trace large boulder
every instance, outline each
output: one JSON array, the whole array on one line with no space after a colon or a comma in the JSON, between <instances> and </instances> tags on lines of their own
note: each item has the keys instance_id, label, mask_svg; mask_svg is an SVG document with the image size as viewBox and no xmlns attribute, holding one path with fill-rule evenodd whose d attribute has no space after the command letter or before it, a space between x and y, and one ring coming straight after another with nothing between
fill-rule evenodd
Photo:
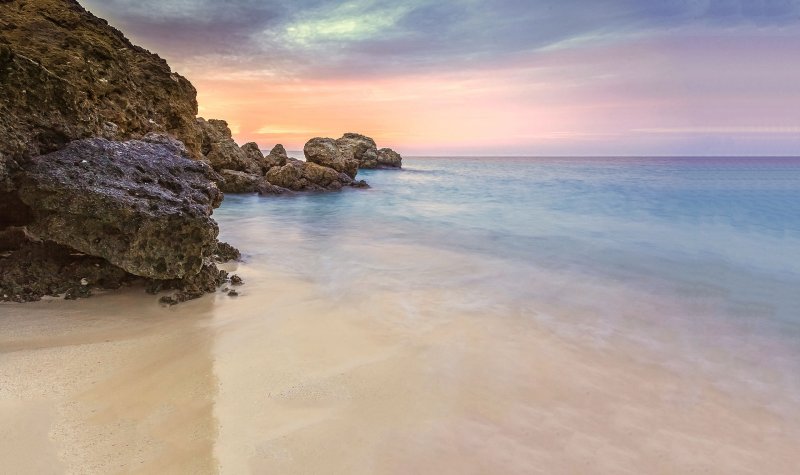
<instances>
[{"instance_id":1,"label":"large boulder","mask_svg":"<svg viewBox=\"0 0 800 475\"><path fill-rule=\"evenodd\" d=\"M344 173L351 178L355 178L359 165L358 160L351 157L346 157L341 153L335 140L328 138L322 138L318 137L312 139L307 142L304 148L304 153L307 161L324 167L331 168L341 173Z\"/></svg>"},{"instance_id":2,"label":"large boulder","mask_svg":"<svg viewBox=\"0 0 800 475\"><path fill-rule=\"evenodd\" d=\"M261 184L264 180L263 176L232 170L221 170L219 173L223 180L220 187L223 192L232 194L245 193L253 193L258 192Z\"/></svg>"},{"instance_id":3,"label":"large boulder","mask_svg":"<svg viewBox=\"0 0 800 475\"><path fill-rule=\"evenodd\" d=\"M401 155L390 148L383 148L378 151L377 162L379 168L402 168L402 159Z\"/></svg>"},{"instance_id":4,"label":"large boulder","mask_svg":"<svg viewBox=\"0 0 800 475\"><path fill-rule=\"evenodd\" d=\"M250 156L233 140L231 131L226 121L220 120L198 118L196 122L201 134L201 150L204 158L217 172L225 169L257 174L262 172L258 162Z\"/></svg>"},{"instance_id":5,"label":"large boulder","mask_svg":"<svg viewBox=\"0 0 800 475\"><path fill-rule=\"evenodd\" d=\"M377 147L375 141L371 138L360 134L352 133L346 133L340 138L336 140L336 145L342 157L346 159L352 159L357 161L359 168L376 168L378 155Z\"/></svg>"},{"instance_id":6,"label":"large boulder","mask_svg":"<svg viewBox=\"0 0 800 475\"><path fill-rule=\"evenodd\" d=\"M99 257L132 274L155 279L184 279L197 275L216 250L218 227L211 218L212 210L221 203L222 194L214 183L221 179L205 163L180 157L171 147L137 140L121 143L98 138L73 142L62 150L32 159L26 166L17 185L20 200L32 212L33 220L27 226L28 232L39 239L48 240L86 254Z\"/></svg>"},{"instance_id":7,"label":"large boulder","mask_svg":"<svg viewBox=\"0 0 800 475\"><path fill-rule=\"evenodd\" d=\"M290 160L285 166L271 168L266 177L269 183L276 186L294 191L338 191L345 185L349 185L354 182L347 174L339 172L331 168L312 163L295 160Z\"/></svg>"}]
</instances>

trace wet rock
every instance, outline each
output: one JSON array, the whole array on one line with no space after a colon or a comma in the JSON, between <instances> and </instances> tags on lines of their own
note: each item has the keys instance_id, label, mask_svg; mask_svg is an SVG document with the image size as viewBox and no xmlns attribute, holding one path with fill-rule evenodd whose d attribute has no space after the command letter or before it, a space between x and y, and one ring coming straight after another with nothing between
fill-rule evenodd
<instances>
[{"instance_id":1,"label":"wet rock","mask_svg":"<svg viewBox=\"0 0 800 475\"><path fill-rule=\"evenodd\" d=\"M134 275L157 279L190 278L200 272L206 259L217 249L217 226L210 216L214 208L220 204L222 195L212 180L220 179L206 164L177 156L170 147L141 141L111 142L104 139L88 139L74 142L63 150L32 159L18 183L20 199L33 211L34 221L27 226L29 233L41 239L51 240L86 254L100 257Z\"/></svg>"},{"instance_id":2,"label":"wet rock","mask_svg":"<svg viewBox=\"0 0 800 475\"><path fill-rule=\"evenodd\" d=\"M335 140L328 138L321 138L317 137L312 139L307 142L304 148L304 152L307 162L330 168L347 175L352 179L356 176L359 165L358 160L351 157L345 156L341 153Z\"/></svg>"},{"instance_id":3,"label":"wet rock","mask_svg":"<svg viewBox=\"0 0 800 475\"><path fill-rule=\"evenodd\" d=\"M235 274L234 274L230 276L230 281L232 285L236 286L243 285L244 283L243 279L239 276Z\"/></svg>"},{"instance_id":4,"label":"wet rock","mask_svg":"<svg viewBox=\"0 0 800 475\"><path fill-rule=\"evenodd\" d=\"M222 285L227 281L228 275L226 271L218 269L213 262L205 261L199 273L190 277L183 279L159 280L152 279L147 282L146 289L148 293L155 294L165 291L176 291L171 295L160 298L161 303L172 305L199 298L208 293L213 293Z\"/></svg>"},{"instance_id":5,"label":"wet rock","mask_svg":"<svg viewBox=\"0 0 800 475\"><path fill-rule=\"evenodd\" d=\"M352 159L358 161L358 167L366 169L371 168L376 168L378 155L376 144L372 138L360 134L352 133L347 133L335 141L341 155L345 159Z\"/></svg>"},{"instance_id":6,"label":"wet rock","mask_svg":"<svg viewBox=\"0 0 800 475\"><path fill-rule=\"evenodd\" d=\"M217 262L224 262L240 260L241 258L241 252L230 244L220 241L217 245L217 249L214 256Z\"/></svg>"},{"instance_id":7,"label":"wet rock","mask_svg":"<svg viewBox=\"0 0 800 475\"><path fill-rule=\"evenodd\" d=\"M276 186L294 191L336 191L352 182L348 175L338 172L331 168L312 163L297 161L290 161L282 167L275 167L270 170L266 178L269 183Z\"/></svg>"},{"instance_id":8,"label":"wet rock","mask_svg":"<svg viewBox=\"0 0 800 475\"><path fill-rule=\"evenodd\" d=\"M353 181L349 186L360 189L366 189L370 188L370 185L364 180L361 180L357 181Z\"/></svg>"},{"instance_id":9,"label":"wet rock","mask_svg":"<svg viewBox=\"0 0 800 475\"><path fill-rule=\"evenodd\" d=\"M239 293L235 290L231 290L228 292L228 296L233 297L238 297L239 295Z\"/></svg>"},{"instance_id":10,"label":"wet rock","mask_svg":"<svg viewBox=\"0 0 800 475\"><path fill-rule=\"evenodd\" d=\"M259 184L258 191L259 195L263 196L278 195L284 195L293 193L289 189L274 185L270 183L265 179Z\"/></svg>"},{"instance_id":11,"label":"wet rock","mask_svg":"<svg viewBox=\"0 0 800 475\"><path fill-rule=\"evenodd\" d=\"M379 168L402 168L402 158L400 154L389 148L383 148L378 151L377 163Z\"/></svg>"},{"instance_id":12,"label":"wet rock","mask_svg":"<svg viewBox=\"0 0 800 475\"><path fill-rule=\"evenodd\" d=\"M264 180L263 176L250 173L232 170L221 170L219 173L223 180L220 187L223 192L235 194L240 193L254 193L259 191L259 186Z\"/></svg>"}]
</instances>

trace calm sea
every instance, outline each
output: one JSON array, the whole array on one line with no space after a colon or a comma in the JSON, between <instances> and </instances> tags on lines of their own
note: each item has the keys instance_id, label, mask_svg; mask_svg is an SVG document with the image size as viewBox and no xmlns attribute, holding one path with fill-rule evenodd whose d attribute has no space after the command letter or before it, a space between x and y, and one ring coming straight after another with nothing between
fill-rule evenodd
<instances>
[{"instance_id":1,"label":"calm sea","mask_svg":"<svg viewBox=\"0 0 800 475\"><path fill-rule=\"evenodd\" d=\"M427 311L485 311L489 319L508 314L530 316L551 332L587 345L639 348L645 350L631 355L680 369L686 365L705 371L719 386L744 382L767 393L777 390L798 394L800 367L800 159L780 158L406 158L403 171L363 171L358 175L372 184L372 189L276 198L231 195L214 215L221 225L222 237L242 249L249 263L317 283L332 304L345 306L380 289L408 295L407 319L410 325L424 323ZM438 300L415 301L417 289L440 289Z\"/></svg>"}]
</instances>

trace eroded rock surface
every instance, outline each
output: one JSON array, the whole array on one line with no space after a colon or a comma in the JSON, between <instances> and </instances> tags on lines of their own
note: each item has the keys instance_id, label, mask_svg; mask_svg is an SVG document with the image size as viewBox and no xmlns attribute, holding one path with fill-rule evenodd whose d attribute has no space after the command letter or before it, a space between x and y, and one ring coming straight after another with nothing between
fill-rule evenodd
<instances>
[{"instance_id":1,"label":"eroded rock surface","mask_svg":"<svg viewBox=\"0 0 800 475\"><path fill-rule=\"evenodd\" d=\"M402 168L402 159L401 155L390 148L383 148L378 151L378 155L377 160L378 168Z\"/></svg>"},{"instance_id":2,"label":"eroded rock surface","mask_svg":"<svg viewBox=\"0 0 800 475\"><path fill-rule=\"evenodd\" d=\"M304 153L307 161L325 167L330 168L347 175L352 179L356 176L359 165L357 159L343 155L339 149L336 141L329 138L322 138L318 137L312 139L307 142L304 148Z\"/></svg>"},{"instance_id":3,"label":"eroded rock surface","mask_svg":"<svg viewBox=\"0 0 800 475\"><path fill-rule=\"evenodd\" d=\"M261 173L261 169L258 163L233 140L231 131L226 121L222 120L206 120L198 117L197 124L201 132L201 150L204 158L216 171L231 170L255 174Z\"/></svg>"},{"instance_id":4,"label":"eroded rock surface","mask_svg":"<svg viewBox=\"0 0 800 475\"><path fill-rule=\"evenodd\" d=\"M346 159L352 159L358 161L358 167L366 169L377 167L377 162L378 154L375 141L371 138L360 134L352 133L346 133L343 137L339 138L335 142L341 156Z\"/></svg>"},{"instance_id":5,"label":"eroded rock surface","mask_svg":"<svg viewBox=\"0 0 800 475\"><path fill-rule=\"evenodd\" d=\"M163 59L133 44L120 32L86 11L74 0L5 0L0 3L0 138L0 191L14 188L10 175L17 171L21 163L32 157L60 149L72 140L96 136L119 140L142 137L150 132L168 132L184 143L193 156L199 157L200 147L195 121L197 112L196 91L189 81L173 71Z\"/></svg>"},{"instance_id":6,"label":"eroded rock surface","mask_svg":"<svg viewBox=\"0 0 800 475\"><path fill-rule=\"evenodd\" d=\"M255 174L232 170L221 170L219 173L223 180L220 185L221 190L226 193L240 194L245 193L253 193L258 192L259 187L265 178L259 174Z\"/></svg>"},{"instance_id":7,"label":"eroded rock surface","mask_svg":"<svg viewBox=\"0 0 800 475\"><path fill-rule=\"evenodd\" d=\"M28 232L43 240L49 240L86 254L100 257L134 275L157 279L180 279L197 275L216 249L218 229L210 215L221 202L223 196L214 183L218 177L205 163L180 157L168 146L141 141L113 142L103 139L87 139L74 142L63 149L31 160L18 184L20 200L33 212L33 222L27 225Z\"/></svg>"},{"instance_id":8,"label":"eroded rock surface","mask_svg":"<svg viewBox=\"0 0 800 475\"><path fill-rule=\"evenodd\" d=\"M353 181L350 177L331 168L313 163L293 160L281 167L274 167L268 173L266 178L269 183L276 186L294 191L339 191L343 186L350 185Z\"/></svg>"}]
</instances>

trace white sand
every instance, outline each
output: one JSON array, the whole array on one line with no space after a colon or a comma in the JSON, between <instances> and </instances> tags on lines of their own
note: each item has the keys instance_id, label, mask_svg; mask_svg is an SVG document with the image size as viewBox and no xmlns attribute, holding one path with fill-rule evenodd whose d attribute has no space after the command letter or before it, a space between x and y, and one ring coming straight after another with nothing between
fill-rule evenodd
<instances>
[{"instance_id":1,"label":"white sand","mask_svg":"<svg viewBox=\"0 0 800 475\"><path fill-rule=\"evenodd\" d=\"M754 393L718 390L701 372L678 371L631 356L642 348L590 348L543 330L534 319L499 308L495 314L445 312L437 306L441 296L435 288L401 295L387 290L354 302L329 298L311 283L248 269L248 283L237 300L219 294L166 310L138 289L77 302L56 301L0 307L0 473L264 473L387 474L640 473L796 474L800 463L800 410L789 402L765 401Z\"/></svg>"}]
</instances>

